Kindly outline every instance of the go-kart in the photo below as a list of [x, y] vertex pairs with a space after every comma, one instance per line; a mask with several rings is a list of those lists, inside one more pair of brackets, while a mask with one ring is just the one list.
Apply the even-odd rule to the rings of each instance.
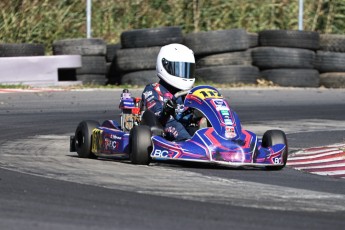
[[175, 98], [184, 96], [184, 107], [196, 114], [201, 114], [201, 118], [207, 119], [207, 125], [199, 128], [196, 123], [190, 122], [194, 129], [191, 139], [177, 142], [166, 139], [163, 127], [155, 115], [149, 110], [143, 108], [141, 99], [131, 97], [128, 91], [124, 90], [121, 96], [120, 107], [121, 111], [121, 120], [120, 124], [114, 120], [106, 120], [101, 125], [95, 121], [82, 121], [78, 126], [74, 135], [70, 139], [70, 152], [77, 152], [79, 157], [86, 158], [109, 157], [123, 159], [128, 159], [134, 164], [147, 165], [152, 161], [170, 160], [200, 162], [224, 165], [237, 167], [246, 166], [263, 167], [270, 170], [279, 170], [285, 167], [288, 155], [288, 147], [285, 133], [280, 130], [266, 130], [261, 140], [252, 132], [242, 129], [240, 121], [236, 113], [232, 110], [227, 102], [216, 88], [209, 86], [197, 86], [188, 91], [183, 91], [175, 94]]

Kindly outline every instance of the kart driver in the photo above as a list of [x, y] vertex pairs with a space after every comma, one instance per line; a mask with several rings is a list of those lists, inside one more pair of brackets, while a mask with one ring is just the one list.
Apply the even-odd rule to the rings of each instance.
[[175, 98], [174, 94], [182, 90], [188, 90], [192, 88], [195, 81], [194, 73], [195, 67], [195, 58], [192, 50], [185, 46], [180, 44], [170, 44], [162, 47], [157, 57], [156, 68], [157, 74], [160, 79], [158, 83], [149, 84], [145, 88], [142, 94], [142, 98], [144, 105], [156, 115], [163, 126], [166, 135], [165, 138], [172, 141], [180, 141], [191, 138], [184, 125], [187, 125], [193, 114], [183, 113], [185, 110], [182, 97]]

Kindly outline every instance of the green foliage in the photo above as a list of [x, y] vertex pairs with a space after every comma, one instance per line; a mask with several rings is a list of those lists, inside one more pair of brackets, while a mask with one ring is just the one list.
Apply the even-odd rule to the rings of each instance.
[[[93, 0], [92, 7], [92, 36], [105, 39], [109, 43], [115, 43], [119, 41], [121, 33], [126, 30], [141, 28], [151, 28], [163, 26], [181, 26], [184, 32], [216, 30], [236, 28], [244, 28], [251, 32], [256, 32], [266, 29], [298, 29], [298, 0], [245, 0], [241, 1], [231, 0], [132, 0], [125, 1], [120, 0]], [[78, 38], [86, 36], [86, 1], [64, 0], [0, 0], [0, 43], [19, 43], [23, 42], [34, 43], [42, 43], [46, 45], [46, 51], [50, 53], [52, 41], [67, 38]], [[345, 33], [345, 0], [304, 0], [304, 29], [324, 33]]]

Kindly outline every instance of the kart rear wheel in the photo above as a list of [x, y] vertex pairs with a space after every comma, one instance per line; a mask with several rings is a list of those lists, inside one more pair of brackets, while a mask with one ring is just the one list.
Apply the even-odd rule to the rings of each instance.
[[131, 130], [131, 136], [130, 134], [131, 142], [131, 150], [130, 159], [131, 163], [135, 164], [144, 165], [148, 165], [150, 162], [150, 153], [152, 150], [151, 133], [150, 126], [140, 125], [138, 126], [134, 126]]
[[79, 158], [90, 158], [94, 159], [97, 158], [95, 154], [91, 152], [91, 148], [92, 142], [91, 138], [93, 129], [94, 129], [100, 125], [97, 121], [83, 121], [81, 122], [80, 122], [76, 130], [75, 135], [76, 144], [75, 145], [77, 154], [78, 153]]
[[288, 155], [288, 147], [287, 140], [286, 136], [284, 132], [280, 130], [269, 130], [265, 132], [262, 139], [262, 147], [266, 147], [265, 148], [272, 146], [276, 144], [282, 144], [286, 145], [286, 147], [283, 152], [283, 165], [279, 165], [275, 166], [276, 165], [270, 166], [266, 166], [266, 169], [269, 170], [280, 170], [285, 167], [287, 161]]

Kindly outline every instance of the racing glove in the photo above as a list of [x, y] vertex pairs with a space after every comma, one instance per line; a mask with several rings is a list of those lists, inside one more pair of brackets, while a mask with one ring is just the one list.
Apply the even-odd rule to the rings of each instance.
[[175, 114], [175, 110], [177, 106], [176, 103], [175, 103], [171, 100], [167, 100], [164, 105], [163, 110], [163, 116], [166, 117], [170, 117], [170, 115], [174, 116]]

